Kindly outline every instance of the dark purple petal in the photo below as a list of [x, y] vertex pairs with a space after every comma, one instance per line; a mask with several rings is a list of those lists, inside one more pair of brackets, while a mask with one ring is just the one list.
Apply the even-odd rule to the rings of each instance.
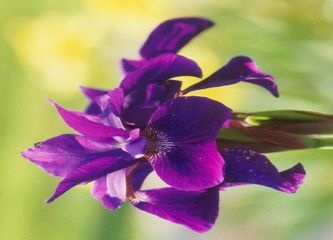
[[115, 149], [111, 142], [106, 143], [97, 142], [92, 139], [71, 134], [67, 134], [58, 136], [37, 144], [33, 147], [28, 149], [22, 153], [23, 156], [39, 166], [44, 170], [49, 173], [56, 176], [62, 177], [66, 176], [70, 172], [82, 165], [94, 159], [108, 156], [109, 152], [110, 151]]
[[185, 94], [192, 91], [194, 91], [209, 88], [217, 87], [234, 84], [242, 81], [258, 85], [266, 89], [272, 93], [276, 97], [280, 96], [277, 89], [277, 85], [272, 76], [258, 69], [252, 59], [248, 57], [243, 56], [239, 56], [230, 60], [227, 64], [207, 78], [189, 87], [182, 92]]
[[213, 226], [218, 215], [219, 205], [219, 197], [218, 188], [214, 188], [206, 191], [198, 192], [189, 192], [181, 191], [171, 188], [165, 188], [161, 189], [141, 191], [137, 192], [137, 202], [133, 202], [133, 205], [141, 210], [155, 215], [172, 222], [186, 226], [197, 232], [204, 232], [209, 230]]
[[121, 82], [120, 87], [124, 89], [125, 95], [126, 95], [134, 89], [138, 87], [142, 87], [152, 83], [162, 82], [174, 77], [181, 76], [190, 76], [201, 77], [201, 69], [194, 61], [179, 55], [173, 54], [162, 54], [148, 61], [140, 68], [135, 71], [128, 74], [126, 76]]
[[146, 41], [143, 45], [140, 51], [141, 56], [148, 59], [156, 56], [163, 53], [176, 53], [192, 39], [204, 30], [212, 26], [213, 22], [203, 18], [193, 17], [189, 17], [187, 18], [177, 18], [166, 21], [161, 24], [151, 33]]
[[81, 86], [80, 87], [81, 90], [84, 94], [90, 101], [89, 105], [86, 108], [85, 113], [90, 114], [96, 115], [101, 113], [101, 110], [99, 106], [96, 101], [98, 97], [99, 97], [107, 93], [107, 91], [105, 90], [103, 90], [92, 88]]
[[102, 123], [100, 118], [82, 113], [80, 112], [67, 110], [63, 108], [59, 105], [53, 102], [51, 102], [56, 108], [58, 112], [66, 123], [69, 126], [75, 130], [86, 136], [91, 137], [107, 138], [117, 136], [128, 136], [128, 132], [124, 129], [120, 129], [108, 126]]
[[132, 156], [125, 152], [121, 150], [115, 150], [111, 152], [110, 151], [107, 157], [99, 158], [89, 162], [68, 173], [64, 178], [58, 185], [54, 193], [47, 202], [49, 203], [53, 201], [61, 195], [73, 187], [79, 184], [92, 181], [97, 179], [105, 175], [127, 167], [137, 162]]
[[229, 119], [232, 112], [233, 111], [221, 103], [204, 97], [190, 96], [192, 97], [179, 97], [159, 107], [153, 115], [150, 120], [148, 129], [149, 128], [154, 131], [161, 132], [167, 135], [172, 140], [184, 143], [200, 143], [212, 140], [214, 141], [220, 129], [225, 121]]
[[302, 183], [305, 176], [305, 171], [302, 165], [299, 163], [293, 167], [285, 171], [281, 172], [263, 155], [257, 153], [251, 150], [243, 148], [225, 148], [220, 151], [225, 161], [225, 168], [224, 173], [225, 177], [224, 181], [221, 185], [221, 188], [237, 185], [248, 184], [257, 184], [265, 186], [288, 193], [295, 193], [298, 188]]
[[226, 120], [230, 118], [231, 110], [220, 103], [203, 97], [180, 97], [158, 108], [151, 118], [147, 128], [144, 133], [151, 143], [150, 152], [150, 161], [154, 169], [161, 179], [171, 186], [181, 190], [192, 191], [196, 191], [215, 186], [223, 180], [223, 175], [222, 170], [224, 162], [216, 147], [216, 137], [220, 128]]
[[181, 81], [170, 80], [165, 82], [159, 83], [152, 83], [144, 87], [139, 87], [130, 92], [125, 98], [123, 104], [122, 115], [121, 117], [123, 121], [130, 125], [143, 128], [146, 127], [148, 121], [154, 111], [162, 104], [174, 98], [176, 94], [180, 91], [181, 85]]
[[152, 165], [147, 162], [141, 166], [141, 167], [136, 170], [132, 177], [132, 181], [133, 189], [135, 190], [139, 190], [141, 187], [146, 178], [153, 170]]

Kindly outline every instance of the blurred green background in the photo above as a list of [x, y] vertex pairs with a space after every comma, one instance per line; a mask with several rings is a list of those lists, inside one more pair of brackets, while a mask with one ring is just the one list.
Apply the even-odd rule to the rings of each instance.
[[[193, 0], [189, 1], [157, 0], [118, 1], [114, 0], [28, 0], [0, 0], [0, 96], [1, 100], [0, 129], [0, 240], [47, 240], [63, 239], [78, 240], [131, 239], [135, 240], [212, 239], [233, 240], [237, 239], [276, 240], [322, 240], [333, 239], [333, 150], [312, 150], [273, 154], [269, 156], [279, 168], [286, 168], [300, 161], [306, 166], [307, 174], [304, 184], [296, 195], [288, 195], [265, 188], [255, 186], [234, 188], [222, 193], [220, 215], [215, 227], [208, 233], [201, 235], [138, 210], [126, 205], [116, 212], [109, 212], [90, 196], [88, 187], [77, 187], [51, 205], [43, 203], [52, 192], [58, 180], [49, 176], [20, 156], [20, 152], [34, 143], [71, 130], [62, 122], [53, 109], [44, 99], [51, 98], [69, 108], [82, 109], [87, 102], [78, 91], [79, 84], [104, 88], [116, 87], [122, 77], [118, 63], [121, 57], [137, 57], [137, 51], [149, 32], [159, 23], [169, 18], [183, 16], [204, 16], [216, 22], [216, 26], [191, 42], [181, 53], [196, 60], [202, 67], [205, 75], [212, 73], [234, 55], [242, 54], [253, 57], [261, 69], [273, 75], [278, 81], [281, 97], [276, 100], [266, 92], [252, 85], [242, 84], [198, 93], [222, 101], [237, 111], [257, 111], [275, 109], [300, 109], [333, 113], [333, 1], [323, 0], [261, 0], [243, 1], [239, 0], [221, 1]], [[194, 78], [185, 80], [193, 83]]]

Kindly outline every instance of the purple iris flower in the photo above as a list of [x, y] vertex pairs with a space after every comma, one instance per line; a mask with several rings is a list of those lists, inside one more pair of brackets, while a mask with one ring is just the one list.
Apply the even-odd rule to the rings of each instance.
[[[102, 118], [75, 111], [69, 111], [54, 103], [56, 108], [60, 115], [67, 124], [82, 135], [65, 134], [45, 141], [23, 152], [23, 156], [35, 163], [48, 173], [62, 178], [54, 193], [47, 202], [51, 202], [76, 185], [94, 181], [93, 190], [93, 196], [98, 199], [109, 209], [114, 209], [120, 206], [127, 198], [134, 206], [162, 217], [164, 211], [169, 214], [167, 209], [163, 209], [163, 205], [167, 204], [165, 195], [169, 195], [170, 201], [168, 208], [172, 208], [177, 203], [185, 205], [184, 199], [191, 198], [193, 206], [216, 199], [209, 196], [213, 194], [218, 195], [218, 186], [223, 180], [223, 173], [224, 161], [216, 145], [216, 138], [223, 123], [230, 117], [231, 111], [221, 103], [202, 97], [179, 97], [157, 108], [150, 119], [146, 128], [142, 129], [127, 130], [121, 124], [118, 113], [121, 95], [121, 89], [116, 89], [107, 93], [114, 98], [101, 97], [98, 101], [102, 110]], [[173, 188], [144, 191], [138, 191], [145, 177], [153, 170], [164, 181]], [[208, 212], [197, 209], [198, 218], [202, 217], [211, 221], [214, 215], [210, 214], [211, 209], [207, 209]], [[193, 226], [188, 223], [190, 227], [199, 231], [204, 231], [203, 225]], [[183, 217], [179, 220], [171, 220], [183, 224]], [[215, 202], [214, 209], [218, 210], [218, 202]], [[205, 190], [215, 187], [215, 191]], [[208, 226], [206, 222], [200, 223]], [[108, 106], [104, 106], [106, 100]], [[192, 216], [194, 222], [196, 217]], [[204, 220], [196, 219], [200, 222]]]
[[[177, 55], [177, 52], [196, 36], [213, 25], [211, 21], [201, 18], [192, 17], [188, 18], [178, 18], [166, 21], [158, 26], [149, 36], [141, 48], [140, 52], [141, 60], [132, 60], [122, 59], [122, 66], [126, 74], [120, 85], [124, 92], [124, 100], [121, 110], [121, 115], [122, 121], [130, 126], [144, 128], [151, 116], [158, 106], [170, 100], [179, 95], [184, 95], [190, 92], [208, 88], [224, 86], [237, 83], [241, 81], [258, 85], [265, 88], [277, 97], [278, 93], [277, 86], [272, 76], [258, 69], [251, 58], [243, 56], [234, 57], [224, 66], [207, 78], [181, 91], [182, 82], [174, 79], [180, 76], [191, 76], [201, 78], [202, 72], [199, 66], [194, 61], [183, 56]], [[91, 102], [91, 103], [85, 111], [90, 114], [99, 114], [101, 110], [96, 102], [98, 97], [107, 93], [108, 91], [84, 87], [81, 89]]]
[[[91, 101], [85, 112], [67, 110], [55, 103], [51, 102], [67, 125], [77, 131], [81, 135], [71, 134], [64, 134], [42, 142], [23, 152], [23, 156], [39, 166], [47, 173], [62, 178], [55, 191], [47, 201], [49, 203], [77, 185], [92, 182], [91, 195], [110, 210], [115, 210], [128, 200], [134, 207], [176, 223], [185, 225], [198, 232], [207, 231], [213, 226], [218, 215], [219, 205], [219, 191], [229, 187], [247, 184], [258, 184], [289, 193], [294, 193], [302, 182], [305, 172], [302, 165], [298, 164], [280, 173], [266, 157], [248, 149], [231, 147], [218, 149], [216, 139], [221, 128], [228, 125], [232, 111], [221, 103], [202, 97], [185, 97], [187, 93], [207, 88], [229, 85], [242, 81], [251, 83], [264, 87], [274, 95], [278, 96], [277, 86], [272, 76], [259, 70], [250, 58], [242, 56], [235, 57], [224, 66], [207, 78], [181, 91], [181, 82], [174, 79], [180, 76], [188, 76], [201, 77], [201, 68], [193, 61], [176, 53], [192, 39], [213, 24], [210, 20], [199, 18], [179, 18], [164, 22], [152, 32], [140, 50], [141, 60], [123, 60], [122, 64], [126, 74], [119, 87], [110, 91], [81, 87], [83, 92]], [[147, 176], [154, 171], [169, 187], [160, 189], [141, 190], [142, 185]]]

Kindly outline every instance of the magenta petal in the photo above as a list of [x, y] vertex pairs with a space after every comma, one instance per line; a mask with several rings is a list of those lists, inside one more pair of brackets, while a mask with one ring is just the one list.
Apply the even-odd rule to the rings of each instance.
[[[109, 151], [114, 149], [114, 146], [109, 142], [106, 144], [97, 142], [91, 139], [71, 134], [65, 134], [47, 140], [37, 144], [33, 147], [28, 149], [22, 153], [23, 156], [39, 166], [47, 172], [53, 175], [63, 177], [81, 165], [94, 159], [108, 156]], [[89, 146], [93, 146], [90, 149]]]
[[139, 209], [175, 223], [184, 225], [197, 232], [205, 232], [212, 228], [218, 215], [219, 205], [219, 197], [218, 188], [214, 188], [206, 191], [198, 192], [189, 192], [181, 191], [171, 188], [165, 188], [161, 189], [141, 191], [137, 192], [138, 202], [134, 202], [133, 205]]
[[152, 83], [162, 82], [174, 77], [181, 76], [190, 76], [201, 77], [201, 69], [194, 61], [182, 56], [174, 54], [163, 54], [149, 60], [140, 68], [135, 71], [128, 74], [126, 76], [121, 82], [120, 87], [123, 88], [126, 95], [131, 91], [136, 88], [140, 86], [145, 86]]
[[295, 193], [298, 188], [302, 183], [305, 176], [305, 171], [302, 165], [299, 163], [293, 167], [285, 171], [279, 172], [278, 170], [264, 155], [256, 153], [252, 150], [241, 148], [225, 148], [220, 151], [225, 161], [225, 168], [224, 172], [225, 178], [224, 182], [221, 184], [221, 188], [238, 185], [249, 184], [257, 184], [265, 186], [288, 193]]
[[146, 62], [146, 60], [134, 60], [122, 59], [121, 62], [121, 66], [125, 73], [133, 72], [134, 71], [143, 66]]
[[151, 118], [146, 130], [148, 141], [156, 142], [152, 147], [150, 161], [154, 169], [161, 179], [171, 186], [181, 190], [192, 191], [196, 191], [215, 186], [223, 180], [223, 175], [222, 170], [224, 163], [223, 159], [217, 149], [216, 144], [216, 137], [220, 128], [229, 117], [232, 111], [220, 103], [203, 97], [179, 97], [169, 103], [158, 108]]
[[303, 182], [306, 173], [302, 164], [300, 162], [293, 167], [284, 171], [280, 172], [281, 179], [281, 183], [279, 185], [279, 190], [289, 193], [295, 193], [300, 186]]
[[256, 67], [256, 65], [251, 58], [243, 56], [239, 56], [230, 60], [227, 64], [207, 78], [189, 87], [183, 91], [185, 94], [189, 92], [203, 89], [217, 87], [234, 84], [242, 81], [258, 85], [266, 89], [271, 92], [271, 94], [277, 97], [279, 96], [276, 83], [271, 75], [263, 72]]
[[107, 138], [117, 136], [124, 136], [124, 137], [128, 136], [128, 132], [125, 130], [112, 127], [103, 124], [100, 118], [88, 115], [80, 112], [67, 110], [55, 103], [53, 101], [52, 103], [56, 108], [58, 112], [66, 123], [70, 127], [84, 135], [90, 137], [94, 137]]
[[133, 160], [132, 156], [121, 150], [115, 150], [111, 152], [106, 157], [95, 159], [87, 163], [68, 173], [64, 178], [58, 185], [54, 193], [47, 202], [49, 203], [53, 201], [61, 195], [73, 187], [79, 184], [92, 181], [112, 172], [125, 168], [137, 162], [136, 160]]
[[140, 51], [141, 56], [145, 58], [151, 58], [160, 54], [169, 52], [170, 53], [175, 53], [177, 52], [192, 39], [204, 30], [212, 26], [214, 24], [207, 19], [195, 17], [190, 17], [186, 18], [177, 18], [166, 21], [161, 24], [151, 33], [146, 41], [143, 45]]
[[87, 98], [92, 101], [96, 101], [98, 97], [99, 97], [108, 93], [108, 91], [106, 90], [99, 89], [93, 88], [82, 86], [80, 86], [81, 91], [82, 91]]

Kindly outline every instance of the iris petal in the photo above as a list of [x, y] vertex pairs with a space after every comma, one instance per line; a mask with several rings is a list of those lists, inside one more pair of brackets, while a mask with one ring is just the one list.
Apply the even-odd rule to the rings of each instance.
[[[109, 174], [105, 177], [100, 178], [95, 181], [91, 190], [91, 194], [95, 199], [100, 200], [103, 205], [110, 210], [114, 210], [118, 208], [125, 202], [126, 196], [126, 173], [128, 170], [128, 168], [122, 169], [115, 172]], [[132, 184], [135, 191], [140, 189], [143, 183], [146, 178], [153, 170], [150, 164], [147, 162], [136, 170], [132, 177]]]
[[256, 184], [266, 186], [281, 191], [294, 194], [302, 183], [305, 176], [305, 171], [302, 165], [299, 163], [290, 169], [280, 172], [278, 170], [264, 155], [256, 153], [251, 150], [242, 148], [225, 148], [220, 151], [225, 161], [225, 179], [221, 186], [221, 188], [238, 185], [249, 184]]
[[169, 54], [162, 54], [156, 57], [149, 60], [140, 68], [135, 71], [128, 74], [126, 76], [121, 82], [120, 87], [124, 89], [125, 96], [135, 88], [145, 86], [152, 83], [162, 82], [174, 77], [181, 76], [188, 76], [201, 77], [202, 73], [200, 68], [194, 61], [182, 56], [168, 53]]
[[67, 174], [64, 178], [58, 185], [54, 193], [47, 201], [49, 203], [53, 201], [67, 191], [77, 185], [83, 183], [92, 181], [97, 179], [107, 174], [127, 167], [138, 162], [135, 160], [133, 160], [132, 156], [121, 150], [115, 150], [111, 152], [106, 157], [95, 159], [86, 163], [75, 169]]
[[30, 148], [22, 153], [23, 156], [39, 166], [44, 170], [49, 173], [56, 176], [63, 177], [78, 167], [94, 159], [108, 156], [109, 152], [110, 151], [115, 149], [111, 142], [105, 143], [98, 142], [92, 139], [72, 134], [65, 134], [47, 140], [37, 144], [34, 147]]
[[137, 192], [138, 201], [132, 204], [139, 209], [175, 223], [184, 225], [197, 232], [204, 232], [209, 230], [213, 226], [218, 215], [219, 205], [219, 196], [218, 189], [214, 188], [206, 191], [196, 192], [187, 192], [178, 190], [171, 188], [160, 189], [141, 191]]
[[251, 58], [243, 56], [239, 56], [230, 60], [227, 64], [207, 78], [189, 87], [182, 92], [185, 94], [192, 91], [194, 91], [209, 88], [217, 87], [234, 84], [242, 81], [258, 85], [268, 90], [273, 95], [278, 98], [279, 94], [277, 89], [277, 85], [272, 76], [259, 70]]
[[181, 190], [192, 191], [200, 190], [214, 186], [220, 183], [223, 179], [222, 169], [224, 162], [216, 146], [216, 137], [220, 128], [223, 124], [230, 116], [231, 110], [220, 103], [206, 98], [198, 97], [179, 97], [169, 103], [159, 107], [152, 116], [145, 132], [147, 138], [151, 145], [149, 150], [151, 155], [149, 159], [154, 169], [161, 179], [173, 187]]
[[204, 30], [212, 26], [214, 24], [211, 21], [203, 18], [193, 17], [186, 18], [177, 18], [166, 21], [161, 24], [151, 33], [146, 41], [143, 45], [140, 51], [141, 56], [145, 58], [150, 58], [158, 55], [162, 53], [175, 53], [177, 52], [192, 39]]
[[130, 125], [143, 128], [147, 126], [149, 119], [158, 106], [174, 98], [180, 90], [181, 86], [181, 82], [174, 80], [167, 80], [169, 81], [158, 83], [152, 83], [144, 87], [139, 87], [131, 92], [125, 97], [123, 105], [121, 118], [125, 122]]
[[51, 102], [56, 108], [58, 112], [65, 122], [69, 126], [75, 130], [86, 136], [90, 137], [94, 137], [107, 138], [117, 136], [128, 136], [128, 132], [122, 129], [115, 128], [110, 126], [108, 126], [102, 123], [100, 118], [85, 114], [80, 112], [67, 110], [63, 108], [59, 105], [53, 102]]
[[[107, 182], [107, 177], [103, 177], [98, 179], [94, 182], [94, 183], [91, 190], [91, 193], [94, 198], [100, 201], [103, 205], [104, 206], [110, 210], [115, 210], [121, 206], [124, 202], [124, 200], [118, 197], [113, 197], [108, 193]], [[123, 170], [118, 170], [121, 171]]]
[[193, 17], [188, 17], [186, 18], [177, 18], [166, 21], [159, 25], [149, 36], [146, 41], [141, 48], [140, 53], [143, 59], [139, 60], [134, 60], [122, 59], [121, 63], [123, 71], [126, 73], [132, 72], [143, 66], [148, 60], [161, 54], [168, 53], [176, 53], [190, 41], [199, 34], [203, 31], [211, 27], [214, 24], [211, 21], [203, 18]]
[[100, 114], [101, 112], [100, 108], [96, 101], [98, 97], [99, 97], [108, 93], [107, 92], [106, 90], [97, 89], [83, 86], [80, 86], [80, 88], [84, 95], [90, 100], [90, 104], [86, 107], [85, 113], [90, 114]]

